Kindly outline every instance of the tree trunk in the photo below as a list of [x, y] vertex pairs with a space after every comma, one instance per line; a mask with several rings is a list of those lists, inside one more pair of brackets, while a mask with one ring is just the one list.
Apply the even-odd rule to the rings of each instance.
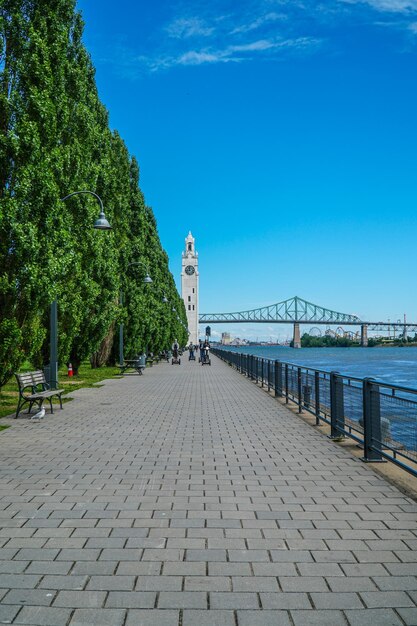
[[102, 342], [99, 348], [90, 358], [90, 362], [93, 369], [101, 367], [108, 361], [112, 348], [113, 341], [114, 337], [114, 322], [111, 326], [107, 335]]

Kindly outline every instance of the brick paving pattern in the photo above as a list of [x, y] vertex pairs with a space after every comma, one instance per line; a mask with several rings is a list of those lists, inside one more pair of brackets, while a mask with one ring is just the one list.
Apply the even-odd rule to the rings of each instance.
[[344, 450], [315, 431], [262, 390], [214, 357], [211, 367], [183, 360], [181, 367], [162, 363], [144, 373], [106, 382], [102, 388], [77, 391], [72, 402], [37, 424], [21, 418], [1, 434], [0, 507], [0, 623], [51, 626], [391, 626], [417, 625], [417, 504]]

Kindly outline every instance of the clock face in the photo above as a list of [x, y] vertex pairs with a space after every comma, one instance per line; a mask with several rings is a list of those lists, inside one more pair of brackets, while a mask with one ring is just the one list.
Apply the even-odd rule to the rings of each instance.
[[189, 265], [185, 267], [185, 273], [190, 276], [194, 274], [195, 270], [193, 266]]

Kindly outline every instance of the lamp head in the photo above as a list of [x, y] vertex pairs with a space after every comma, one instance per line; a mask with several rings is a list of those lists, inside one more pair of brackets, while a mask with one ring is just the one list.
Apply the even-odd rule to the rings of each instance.
[[168, 304], [168, 300], [164, 294], [162, 298], [162, 303], [166, 304], [167, 302]]
[[95, 222], [93, 226], [94, 229], [103, 230], [111, 230], [112, 228], [109, 223], [105, 216], [104, 212], [100, 212], [99, 217]]
[[149, 284], [153, 282], [151, 278], [148, 273], [147, 273], [143, 281], [145, 284]]

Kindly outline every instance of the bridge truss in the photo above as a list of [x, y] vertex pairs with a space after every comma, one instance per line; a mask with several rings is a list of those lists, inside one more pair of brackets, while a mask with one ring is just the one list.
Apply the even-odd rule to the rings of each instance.
[[214, 313], [200, 314], [199, 319], [200, 323], [234, 323], [238, 322], [259, 323], [295, 323], [334, 324], [344, 324], [359, 325], [365, 323], [358, 316], [350, 314], [333, 311], [304, 300], [296, 296], [287, 300], [261, 308], [238, 312], [226, 313]]

